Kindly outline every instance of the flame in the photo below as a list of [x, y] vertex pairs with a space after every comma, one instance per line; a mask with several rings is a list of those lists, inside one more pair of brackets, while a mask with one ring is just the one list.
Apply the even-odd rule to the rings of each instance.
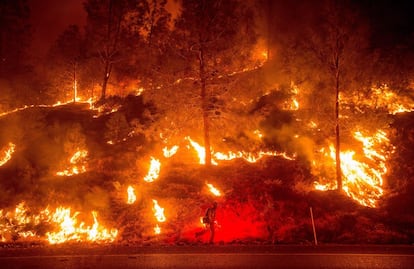
[[157, 235], [161, 233], [161, 229], [157, 223], [156, 226], [154, 228], [154, 233], [157, 234]]
[[214, 195], [218, 197], [219, 196], [221, 196], [221, 192], [215, 187], [211, 184], [210, 183], [206, 183], [207, 187], [208, 187], [210, 192]]
[[299, 110], [300, 105], [299, 104], [298, 99], [297, 101], [297, 96], [299, 92], [299, 88], [292, 82], [291, 83], [291, 96], [290, 101], [286, 101], [284, 105], [284, 109], [289, 110], [295, 110], [293, 111]]
[[260, 130], [256, 130], [255, 129], [254, 134], [258, 136], [259, 139], [262, 139], [263, 137], [263, 135]]
[[74, 95], [74, 99], [75, 101], [79, 98], [77, 97], [78, 93], [77, 80], [75, 79], [73, 83]]
[[284, 152], [268, 151], [261, 151], [257, 153], [253, 153], [241, 151], [235, 152], [229, 151], [227, 154], [219, 152], [214, 153], [214, 157], [218, 160], [231, 160], [237, 158], [241, 158], [251, 163], [254, 163], [258, 161], [262, 158], [266, 156], [275, 156], [282, 157], [289, 160], [294, 160], [296, 156], [290, 156], [286, 153]]
[[80, 150], [78, 151], [71, 157], [70, 162], [70, 163], [75, 164], [79, 163], [78, 162], [86, 157], [88, 153], [88, 151], [84, 150]]
[[77, 217], [80, 212], [76, 212], [71, 216], [71, 208], [58, 207], [52, 217], [52, 221], [60, 226], [60, 230], [56, 232], [50, 232], [46, 233], [47, 239], [51, 244], [56, 244], [63, 243], [69, 241], [81, 241], [104, 242], [113, 242], [117, 236], [118, 232], [115, 228], [109, 231], [105, 228], [99, 225], [97, 218], [97, 212], [92, 210], [92, 214], [94, 221], [92, 227], [84, 227], [85, 225], [83, 221], [78, 225]]
[[9, 142], [8, 147], [3, 151], [3, 155], [0, 159], [0, 167], [7, 163], [11, 158], [13, 153], [14, 153], [15, 149], [15, 144]]
[[321, 131], [320, 130], [317, 123], [314, 121], [310, 121], [307, 125], [308, 127], [312, 129], [316, 129], [317, 131]]
[[45, 240], [46, 240], [51, 244], [57, 244], [69, 241], [111, 242], [112, 242], [116, 239], [118, 232], [116, 229], [107, 230], [99, 224], [96, 211], [92, 211], [93, 225], [86, 227], [84, 222], [78, 223], [77, 217], [81, 214], [78, 211], [71, 215], [71, 208], [59, 207], [52, 213], [48, 207], [36, 214], [31, 214], [32, 211], [27, 209], [25, 202], [20, 202], [12, 212], [3, 213], [3, 210], [0, 210], [0, 233], [1, 241], [5, 242], [7, 241], [6, 237], [17, 233], [18, 237], [42, 239], [42, 237], [32, 230], [27, 230], [27, 228], [31, 228], [40, 224], [48, 224], [56, 227], [58, 231], [47, 232]]
[[169, 149], [166, 147], [163, 148], [163, 154], [165, 158], [169, 158], [176, 154], [179, 148], [179, 146], [177, 145], [175, 145]]
[[47, 221], [48, 217], [44, 213], [48, 213], [47, 209], [41, 212], [37, 215], [29, 215], [25, 203], [21, 201], [16, 207], [13, 211], [4, 213], [4, 211], [0, 209], [0, 241], [4, 242], [8, 241], [6, 237], [10, 237], [14, 234], [17, 234], [18, 237], [27, 238], [38, 238], [38, 235], [33, 231], [23, 230], [27, 226], [32, 227], [37, 225], [46, 219]]
[[384, 84], [377, 87], [375, 86], [371, 88], [371, 93], [367, 96], [361, 96], [355, 95], [345, 96], [341, 96], [344, 103], [353, 104], [357, 104], [361, 106], [366, 106], [375, 109], [384, 109], [388, 111], [388, 113], [394, 115], [398, 113], [409, 112], [414, 111], [414, 103], [412, 97], [400, 95], [390, 89], [388, 85]]
[[160, 207], [157, 200], [153, 199], [153, 209], [154, 215], [156, 218], [158, 222], [165, 222], [166, 220], [166, 218], [164, 214], [164, 208]]
[[[354, 150], [341, 151], [340, 155], [341, 161], [341, 167], [343, 175], [343, 189], [347, 195], [355, 200], [362, 205], [369, 207], [375, 207], [377, 201], [383, 194], [383, 177], [387, 171], [386, 162], [389, 156], [388, 151], [384, 148], [390, 148], [389, 141], [384, 131], [379, 130], [372, 136], [363, 136], [362, 132], [358, 131], [354, 132], [354, 138], [362, 143], [364, 155], [358, 158]], [[320, 190], [336, 189], [336, 183], [330, 182], [324, 184], [316, 182], [314, 188]], [[335, 160], [335, 149], [333, 145], [330, 145], [330, 150], [329, 155], [334, 166]], [[323, 148], [320, 152], [326, 152]]]
[[[192, 140], [188, 135], [185, 139], [187, 139], [190, 143], [192, 147], [196, 150], [199, 159], [199, 163], [201, 164], [205, 164], [205, 148], [196, 142]], [[212, 164], [215, 165], [217, 165], [217, 163], [213, 160], [212, 159]]]
[[132, 186], [128, 186], [127, 192], [128, 194], [127, 204], [133, 204], [136, 200], [136, 196], [134, 192], [134, 188]]
[[251, 61], [257, 66], [261, 66], [265, 64], [269, 59], [268, 47], [267, 45], [263, 39], [260, 40], [259, 39], [256, 45], [252, 50]]
[[206, 225], [203, 221], [203, 217], [201, 217], [199, 218], [201, 226], [206, 227]]
[[390, 114], [394, 114], [413, 111], [414, 109], [414, 104], [412, 100], [408, 98], [406, 98], [399, 96], [394, 92], [392, 92], [388, 85], [384, 84], [379, 87], [372, 87], [373, 99], [375, 99], [371, 104], [375, 104], [376, 108], [381, 107], [386, 107]]
[[78, 166], [79, 163], [83, 163], [88, 154], [88, 150], [78, 150], [78, 151], [74, 153], [74, 155], [70, 158], [70, 162], [73, 166], [71, 168], [65, 169], [67, 170], [57, 172], [56, 175], [61, 176], [70, 176], [75, 175], [86, 172], [86, 168], [85, 165]]
[[155, 157], [151, 157], [151, 161], [149, 170], [147, 174], [144, 178], [145, 181], [148, 182], [152, 182], [159, 177], [160, 168], [161, 164], [159, 160], [154, 158]]
[[142, 87], [141, 87], [137, 89], [136, 88], [135, 95], [138, 96], [142, 95], [142, 93], [143, 93], [145, 89]]
[[268, 52], [266, 51], [262, 51], [261, 56], [265, 59], [267, 60], [268, 58]]
[[[227, 153], [217, 152], [212, 152], [212, 165], [218, 165], [217, 161], [221, 160], [222, 161], [227, 161], [232, 160], [237, 158], [241, 158], [251, 163], [254, 163], [258, 161], [262, 158], [266, 156], [277, 156], [282, 157], [289, 160], [294, 160], [296, 156], [289, 156], [286, 152], [266, 151], [260, 151], [257, 153], [253, 153], [242, 151], [232, 152], [234, 151], [228, 151]], [[185, 138], [190, 142], [191, 146], [195, 149], [198, 155], [200, 164], [205, 164], [205, 149], [196, 142], [189, 137]]]
[[[42, 104], [38, 105], [26, 105], [22, 107], [13, 109], [11, 110], [0, 113], [0, 117], [1, 117], [14, 113], [21, 111], [23, 111], [30, 108], [46, 108], [62, 106], [67, 105], [73, 103], [73, 98], [69, 98], [71, 99], [67, 101], [58, 101], [55, 103], [51, 105]], [[89, 104], [89, 109], [95, 109], [93, 105], [93, 103], [96, 101], [92, 99], [94, 98], [90, 98], [86, 100], [83, 98], [75, 97], [75, 101], [78, 103]]]

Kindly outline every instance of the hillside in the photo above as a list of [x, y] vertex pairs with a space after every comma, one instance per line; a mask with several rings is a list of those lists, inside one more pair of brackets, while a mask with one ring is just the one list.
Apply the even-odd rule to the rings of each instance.
[[[91, 240], [88, 233], [66, 241], [95, 241], [105, 243], [111, 242], [134, 244], [193, 244], [207, 241], [208, 234], [201, 238], [195, 238], [195, 233], [203, 228], [200, 219], [209, 205], [214, 201], [218, 202], [216, 242], [252, 244], [287, 244], [291, 243], [312, 244], [314, 239], [310, 212], [312, 208], [319, 243], [379, 243], [408, 244], [414, 242], [414, 216], [412, 206], [412, 163], [400, 161], [413, 155], [413, 114], [409, 113], [396, 119], [393, 127], [396, 131], [393, 142], [397, 149], [391, 163], [390, 184], [395, 190], [398, 183], [395, 178], [404, 174], [404, 186], [390, 195], [384, 195], [376, 208], [364, 207], [348, 197], [335, 191], [316, 191], [313, 186], [315, 179], [307, 162], [300, 158], [286, 158], [282, 156], [266, 156], [255, 162], [251, 162], [238, 158], [207, 168], [199, 164], [197, 155], [186, 140], [174, 156], [167, 158], [157, 146], [146, 142], [143, 136], [131, 134], [131, 122], [140, 120], [145, 107], [140, 97], [131, 96], [125, 99], [113, 101], [118, 104], [117, 111], [96, 111], [83, 104], [71, 104], [55, 107], [35, 107], [15, 112], [0, 118], [0, 150], [6, 149], [11, 142], [15, 147], [10, 159], [0, 167], [0, 223], [1, 238], [6, 242], [51, 241], [52, 235], [68, 236], [68, 231], [49, 213], [60, 207], [70, 209], [66, 216], [80, 232], [95, 230], [101, 239]], [[160, 161], [159, 177], [150, 182], [144, 181], [149, 169], [151, 157]], [[154, 216], [155, 200], [163, 210], [165, 221], [160, 221]], [[136, 201], [127, 204], [129, 186], [133, 188]], [[207, 184], [211, 184], [221, 192], [217, 197], [210, 191]]]

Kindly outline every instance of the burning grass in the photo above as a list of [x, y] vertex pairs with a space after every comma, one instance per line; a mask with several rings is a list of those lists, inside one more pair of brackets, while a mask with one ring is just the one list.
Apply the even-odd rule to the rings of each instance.
[[[78, 114], [66, 117], [70, 123], [59, 123], [53, 122], [59, 117], [49, 114], [36, 123], [47, 122], [41, 127], [43, 132], [31, 140], [15, 142], [18, 151], [8, 155], [8, 161], [1, 168], [1, 196], [0, 232], [4, 241], [15, 242], [38, 240], [49, 243], [74, 242], [133, 244], [192, 244], [202, 242], [207, 238], [196, 239], [194, 233], [203, 228], [200, 218], [213, 201], [218, 201], [216, 242], [231, 243], [310, 243], [313, 239], [309, 208], [313, 209], [319, 241], [327, 243], [407, 243], [414, 239], [413, 229], [400, 230], [387, 220], [393, 208], [386, 207], [385, 195], [378, 189], [368, 189], [369, 194], [375, 196], [375, 208], [367, 208], [342, 194], [331, 191], [315, 191], [313, 183], [318, 179], [311, 172], [310, 164], [300, 156], [274, 151], [251, 153], [244, 151], [212, 152], [217, 165], [208, 168], [199, 163], [203, 148], [194, 140], [187, 139], [188, 144], [172, 145], [158, 152], [150, 147], [137, 151], [137, 147], [142, 147], [142, 141], [130, 139], [111, 145], [107, 144], [101, 133], [105, 125], [105, 117], [77, 120]], [[355, 138], [362, 146], [362, 153], [370, 168], [377, 167], [370, 175], [376, 181], [363, 187], [378, 186], [382, 191], [385, 169], [382, 163], [392, 157], [379, 150], [373, 151], [372, 145], [380, 141], [389, 142], [382, 132], [370, 137], [356, 131]], [[69, 177], [56, 175], [57, 168], [62, 163], [69, 172], [75, 165], [83, 173], [74, 173]], [[70, 137], [71, 144], [62, 147], [60, 137]], [[362, 176], [346, 183], [349, 191]], [[412, 219], [407, 218], [400, 226], [412, 223]], [[326, 151], [326, 160], [332, 161], [330, 154]], [[71, 121], [82, 122], [74, 126]], [[361, 162], [359, 157], [350, 160]], [[56, 141], [48, 139], [52, 134]], [[19, 176], [14, 175], [16, 170], [20, 172]], [[59, 133], [61, 127], [66, 132]], [[49, 143], [47, 148], [40, 147]], [[5, 153], [9, 147], [3, 147]]]

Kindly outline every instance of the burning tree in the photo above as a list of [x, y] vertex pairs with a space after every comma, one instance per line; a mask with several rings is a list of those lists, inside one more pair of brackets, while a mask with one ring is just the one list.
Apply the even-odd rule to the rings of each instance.
[[[229, 135], [230, 130], [237, 134], [235, 120], [236, 116], [248, 118], [249, 103], [259, 88], [249, 87], [239, 88], [240, 74], [251, 71], [258, 67], [252, 56], [252, 50], [256, 42], [253, 23], [251, 19], [252, 9], [242, 1], [183, 1], [181, 13], [175, 24], [171, 38], [174, 45], [173, 57], [176, 61], [170, 65], [170, 72], [176, 74], [176, 79], [174, 83], [162, 86], [143, 95], [155, 104], [159, 114], [157, 126], [164, 126], [162, 134], [164, 138], [172, 140], [183, 137], [183, 133], [202, 138], [205, 150], [205, 162], [208, 167], [211, 163], [212, 138], [221, 139]], [[161, 132], [155, 131], [153, 137]], [[224, 124], [227, 119], [231, 124]], [[194, 134], [195, 129], [200, 133]]]
[[310, 89], [308, 103], [303, 104], [303, 108], [311, 109], [317, 113], [311, 113], [317, 120], [319, 129], [329, 137], [333, 128], [335, 136], [334, 140], [337, 188], [342, 191], [341, 150], [341, 139], [340, 126], [346, 123], [345, 111], [340, 110], [345, 107], [342, 100], [344, 95], [351, 95], [359, 89], [370, 88], [372, 70], [366, 63], [373, 59], [368, 56], [372, 55], [368, 48], [368, 32], [361, 19], [348, 5], [334, 1], [327, 1], [320, 7], [322, 15], [316, 19], [308, 19], [303, 22], [307, 25], [299, 32], [294, 41], [296, 46], [294, 50], [295, 55], [291, 55], [290, 63], [292, 70], [299, 70], [299, 72], [291, 74], [294, 81], [301, 82], [299, 88]]

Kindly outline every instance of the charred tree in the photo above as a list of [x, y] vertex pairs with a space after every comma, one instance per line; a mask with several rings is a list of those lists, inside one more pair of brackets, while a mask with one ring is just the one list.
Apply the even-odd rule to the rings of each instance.
[[[226, 94], [230, 96], [229, 91], [236, 78], [230, 75], [246, 68], [250, 59], [249, 54], [256, 40], [253, 30], [254, 24], [249, 16], [250, 8], [242, 1], [226, 1], [218, 0], [210, 1], [204, 0], [200, 1], [186, 0], [182, 2], [182, 12], [176, 23], [173, 35], [176, 42], [174, 49], [179, 57], [178, 64], [172, 67], [175, 73], [180, 75], [186, 79], [179, 82], [185, 85], [184, 81], [194, 81], [195, 83], [187, 88], [188, 92], [188, 98], [179, 100], [175, 98], [178, 102], [191, 101], [187, 105], [191, 110], [185, 113], [193, 119], [196, 112], [200, 116], [198, 122], [192, 119], [186, 123], [193, 123], [192, 130], [196, 126], [200, 128], [200, 137], [202, 137], [205, 150], [205, 158], [204, 162], [207, 166], [211, 165], [211, 141], [214, 135], [220, 128], [212, 122], [223, 119], [222, 107], [225, 102], [224, 98]], [[193, 89], [192, 85], [197, 85], [197, 94]]]

